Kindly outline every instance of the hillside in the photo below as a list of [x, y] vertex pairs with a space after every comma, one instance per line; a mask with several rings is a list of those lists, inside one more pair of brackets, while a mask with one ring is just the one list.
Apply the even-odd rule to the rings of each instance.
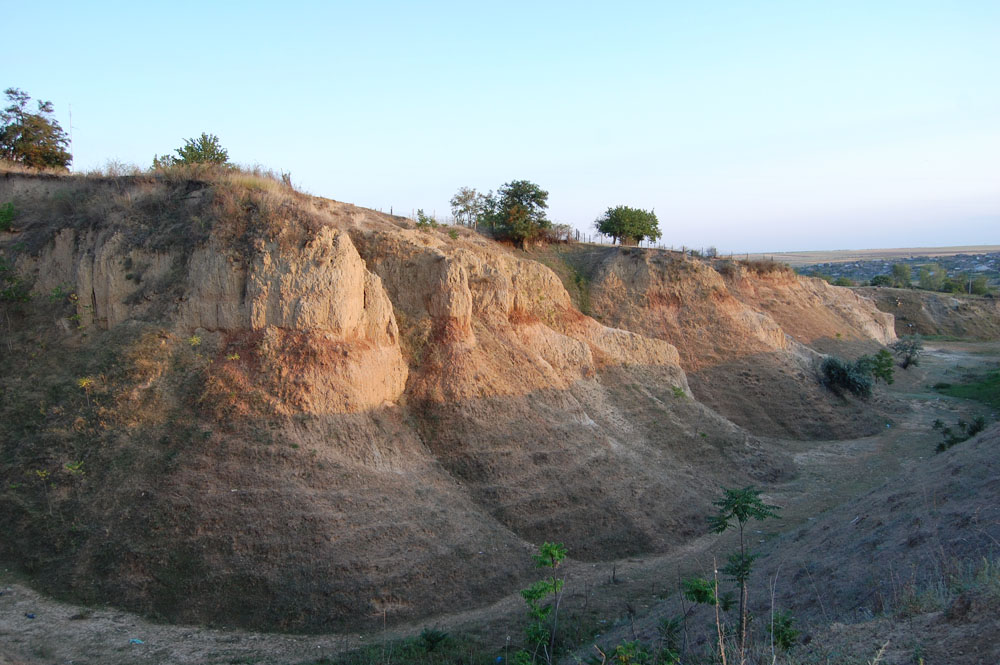
[[[293, 631], [327, 631], [367, 625], [373, 614], [393, 623], [483, 605], [514, 591], [533, 575], [528, 554], [544, 539], [565, 541], [577, 563], [672, 551], [696, 537], [720, 485], [775, 483], [794, 473], [789, 454], [757, 434], [826, 438], [879, 426], [869, 408], [826, 392], [816, 378], [817, 348], [874, 347], [893, 338], [889, 319], [852, 293], [786, 274], [764, 275], [739, 269], [729, 274], [663, 253], [611, 249], [589, 277], [593, 318], [581, 313], [556, 273], [466, 229], [417, 229], [408, 220], [301, 194], [254, 174], [175, 172], [166, 177], [92, 178], [3, 175], [0, 201], [12, 201], [18, 213], [0, 248], [32, 299], [5, 303], [0, 446], [0, 555], [46, 593], [84, 603], [109, 603], [163, 620]], [[818, 426], [799, 418], [816, 412]]]
[[631, 249], [582, 246], [553, 249], [539, 257], [564, 274], [564, 283], [582, 295], [587, 309], [602, 322], [670, 342], [675, 346], [695, 397], [727, 418], [758, 435], [813, 439], [853, 437], [878, 431], [886, 415], [882, 409], [860, 408], [833, 395], [815, 379], [820, 352], [855, 356], [895, 340], [891, 317], [879, 312], [871, 302], [846, 289], [833, 287], [820, 280], [799, 277], [779, 264], [695, 260], [678, 253]]
[[[997, 543], [1000, 536], [1000, 478], [996, 453], [1000, 440], [1000, 425], [994, 427], [940, 455], [916, 459], [875, 487], [778, 535], [760, 525], [770, 537], [760, 548], [751, 585], [751, 611], [766, 622], [772, 609], [793, 614], [802, 638], [788, 657], [788, 662], [870, 663], [883, 646], [882, 663], [900, 665], [917, 662], [982, 665], [1000, 662], [1000, 628], [995, 613], [1000, 604], [1000, 570], [997, 566]], [[673, 597], [653, 608], [634, 630], [648, 643], [655, 643], [659, 621], [683, 612], [683, 604]], [[714, 646], [713, 618], [708, 608], [700, 608], [688, 621], [690, 642], [709, 652]], [[699, 557], [701, 571], [712, 564], [707, 552]], [[770, 649], [766, 643], [755, 648], [770, 659]], [[623, 636], [628, 632], [620, 630], [607, 641]]]
[[920, 290], [879, 287], [859, 287], [854, 290], [864, 297], [871, 299], [881, 311], [893, 314], [896, 334], [900, 336], [919, 334], [925, 336], [944, 336], [983, 340], [1000, 339], [1000, 298], [972, 296], [961, 294], [946, 294]]

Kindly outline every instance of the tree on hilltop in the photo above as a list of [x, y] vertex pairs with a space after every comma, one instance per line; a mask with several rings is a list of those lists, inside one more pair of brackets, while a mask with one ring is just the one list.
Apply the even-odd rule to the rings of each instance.
[[203, 132], [199, 138], [184, 139], [185, 145], [175, 150], [177, 156], [170, 155], [154, 156], [153, 163], [153, 169], [164, 168], [177, 164], [205, 164], [224, 165], [228, 164], [228, 152], [222, 147], [217, 135], [209, 134]]
[[52, 116], [54, 112], [52, 103], [48, 101], [37, 101], [37, 112], [31, 113], [26, 109], [31, 98], [28, 94], [17, 88], [9, 88], [4, 91], [11, 104], [0, 112], [0, 158], [32, 168], [67, 168], [73, 157], [65, 148], [70, 144], [65, 132]]
[[661, 233], [658, 227], [658, 220], [654, 212], [620, 205], [606, 211], [604, 216], [595, 221], [595, 226], [600, 233], [611, 236], [621, 245], [626, 241], [631, 241], [637, 244], [644, 239], [655, 240], [661, 237]]
[[473, 188], [461, 187], [455, 195], [450, 200], [451, 209], [457, 223], [473, 228], [477, 227], [479, 219], [483, 211], [484, 207], [485, 196], [479, 193]]
[[553, 225], [545, 216], [547, 205], [548, 192], [542, 189], [536, 184], [526, 180], [516, 180], [503, 184], [495, 195], [491, 193], [483, 198], [483, 207], [480, 218], [493, 232], [497, 237], [511, 240], [520, 245], [540, 237]]

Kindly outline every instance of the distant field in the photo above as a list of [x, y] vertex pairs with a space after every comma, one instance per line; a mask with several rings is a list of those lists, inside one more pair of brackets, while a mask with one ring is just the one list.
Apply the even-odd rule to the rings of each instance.
[[825, 263], [838, 263], [862, 260], [893, 259], [901, 259], [924, 256], [931, 257], [941, 257], [962, 254], [975, 254], [1000, 252], [1000, 245], [976, 245], [971, 246], [904, 248], [814, 251], [790, 252], [756, 253], [749, 254], [749, 259], [758, 259], [771, 258], [794, 267]]

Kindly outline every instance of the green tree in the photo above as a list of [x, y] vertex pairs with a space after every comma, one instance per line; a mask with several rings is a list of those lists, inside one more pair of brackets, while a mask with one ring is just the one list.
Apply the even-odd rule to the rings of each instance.
[[526, 180], [515, 180], [500, 187], [496, 195], [490, 194], [484, 197], [482, 218], [489, 226], [497, 237], [510, 240], [522, 246], [527, 242], [543, 236], [545, 230], [551, 227], [551, 222], [544, 216], [547, 208], [548, 192], [542, 189], [536, 184]]
[[30, 301], [30, 290], [29, 286], [17, 273], [14, 268], [13, 264], [4, 257], [0, 255], [0, 304], [10, 304], [13, 308]]
[[895, 263], [892, 267], [892, 277], [893, 285], [900, 288], [909, 288], [911, 285], [912, 276], [911, 265], [904, 263]]
[[53, 117], [53, 104], [48, 101], [37, 101], [37, 112], [31, 113], [26, 109], [31, 98], [28, 94], [16, 88], [7, 88], [5, 93], [10, 103], [0, 114], [0, 158], [21, 164], [33, 168], [67, 168], [73, 157], [66, 149], [69, 143], [65, 132]]
[[627, 241], [637, 244], [645, 239], [656, 240], [662, 235], [658, 227], [658, 220], [654, 212], [622, 205], [608, 209], [603, 216], [595, 221], [595, 227], [602, 234], [611, 236], [620, 244]]
[[871, 396], [874, 381], [872, 376], [875, 360], [872, 356], [862, 356], [854, 363], [847, 362], [832, 356], [825, 359], [821, 365], [821, 370], [825, 385], [839, 395], [845, 389], [861, 398], [867, 398]]
[[747, 600], [747, 585], [756, 556], [747, 549], [745, 535], [745, 526], [751, 519], [761, 521], [770, 518], [778, 518], [778, 506], [766, 504], [760, 497], [760, 492], [750, 486], [740, 489], [724, 489], [724, 496], [713, 504], [718, 508], [718, 512], [709, 518], [710, 528], [715, 533], [720, 534], [735, 526], [739, 531], [740, 550], [730, 556], [723, 571], [740, 586], [739, 610], [740, 626], [740, 652], [745, 655], [748, 617]]
[[895, 355], [900, 358], [900, 365], [905, 371], [910, 366], [915, 366], [919, 365], [919, 358], [923, 350], [923, 343], [919, 336], [914, 335], [901, 338], [895, 342], [890, 347]]
[[947, 275], [944, 269], [938, 264], [928, 264], [920, 267], [918, 277], [918, 284], [921, 289], [936, 291], [942, 291]]
[[13, 221], [17, 215], [17, 211], [12, 201], [0, 206], [0, 231], [10, 231], [12, 226]]
[[[554, 650], [557, 627], [559, 605], [562, 597], [563, 579], [553, 576], [535, 582], [528, 588], [520, 591], [528, 607], [529, 623], [526, 629], [526, 641], [532, 652], [522, 651], [514, 657], [516, 663], [535, 663], [540, 651], [547, 663], [554, 662]], [[545, 542], [533, 558], [537, 567], [556, 569], [565, 558], [567, 551], [563, 544]], [[550, 596], [554, 597], [551, 604], [542, 604]]]
[[890, 351], [886, 349], [882, 349], [875, 355], [872, 370], [872, 374], [876, 381], [881, 380], [890, 385], [894, 383], [894, 362], [893, 357]]
[[790, 649], [798, 639], [801, 632], [794, 627], [795, 620], [794, 617], [790, 612], [779, 611], [772, 614], [770, 629], [773, 644], [778, 647], [784, 650]]
[[474, 188], [461, 187], [455, 195], [451, 198], [450, 202], [452, 213], [457, 223], [473, 228], [477, 227], [479, 219], [484, 209], [484, 202], [485, 196], [479, 193]]
[[987, 278], [984, 276], [978, 276], [971, 279], [969, 287], [969, 291], [971, 294], [982, 295], [989, 293], [989, 288]]
[[871, 286], [892, 286], [894, 283], [891, 275], [881, 274], [873, 277], [870, 281]]
[[205, 164], [228, 165], [228, 153], [222, 146], [217, 136], [203, 132], [200, 137], [191, 139], [184, 139], [185, 145], [175, 150], [177, 155], [154, 156], [153, 163], [153, 169], [168, 167], [177, 164]]
[[429, 216], [424, 213], [423, 209], [418, 209], [417, 212], [416, 226], [421, 229], [437, 228], [438, 224], [437, 220], [433, 216]]
[[[876, 382], [881, 380], [889, 384], [894, 383], [894, 362], [892, 354], [886, 349], [881, 349], [875, 356], [863, 355], [856, 360], [853, 366], [849, 370], [863, 377], [869, 385], [872, 379]], [[860, 396], [870, 396], [870, 384], [868, 393]], [[848, 389], [850, 389], [850, 385], [845, 385]]]

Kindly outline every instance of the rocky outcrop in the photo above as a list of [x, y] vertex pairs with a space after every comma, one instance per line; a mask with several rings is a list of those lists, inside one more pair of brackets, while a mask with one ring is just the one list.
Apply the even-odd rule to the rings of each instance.
[[[250, 257], [243, 256], [214, 238], [185, 257], [181, 251], [154, 253], [129, 245], [122, 231], [100, 230], [82, 234], [64, 228], [36, 259], [24, 262], [23, 268], [32, 275], [35, 294], [42, 296], [58, 288], [77, 293], [75, 318], [80, 325], [109, 329], [130, 319], [149, 319], [157, 314], [168, 317], [173, 330], [188, 335], [205, 330], [232, 335], [244, 331], [268, 331], [264, 339], [270, 349], [282, 349], [287, 338], [277, 331], [293, 331], [308, 336], [304, 343], [327, 350], [322, 359], [298, 370], [301, 397], [295, 404], [312, 412], [351, 412], [395, 403], [404, 391], [408, 371], [399, 346], [398, 331], [391, 304], [377, 275], [367, 271], [347, 232], [323, 226], [307, 244], [293, 252], [281, 249], [276, 242], [259, 241]], [[272, 371], [284, 374], [279, 362]]]

